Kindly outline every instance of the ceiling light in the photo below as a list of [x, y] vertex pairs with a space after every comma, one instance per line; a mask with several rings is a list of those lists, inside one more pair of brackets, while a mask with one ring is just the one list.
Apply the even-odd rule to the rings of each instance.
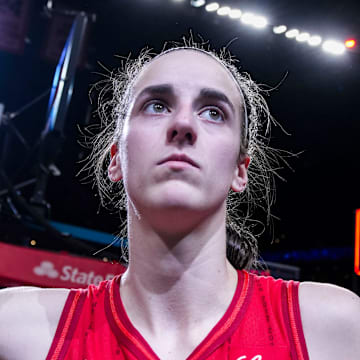
[[248, 12], [243, 14], [241, 20], [244, 24], [248, 24], [248, 25], [252, 24], [252, 23], [254, 19], [254, 14]]
[[221, 16], [224, 16], [229, 14], [231, 10], [230, 7], [222, 7], [217, 10], [217, 14]]
[[322, 40], [322, 38], [320, 36], [316, 35], [315, 36], [311, 36], [308, 40], [308, 44], [312, 46], [317, 46], [321, 44]]
[[353, 39], [348, 39], [350, 40], [345, 41], [345, 45], [347, 48], [351, 48], [355, 47], [356, 43], [357, 42]]
[[295, 29], [290, 29], [292, 30], [288, 30], [285, 34], [286, 37], [289, 38], [296, 38], [299, 34], [299, 30]]
[[257, 28], [265, 28], [268, 23], [267, 19], [265, 17], [261, 16], [254, 16], [253, 20], [252, 25]]
[[190, 2], [191, 6], [199, 8], [197, 7], [201, 7], [205, 5], [206, 1], [204, 0], [190, 0]]
[[229, 13], [229, 17], [233, 19], [239, 19], [241, 17], [242, 13], [242, 11], [238, 9], [231, 9]]
[[262, 28], [266, 26], [267, 24], [268, 23], [266, 18], [265, 17], [256, 15], [252, 13], [247, 12], [242, 15], [241, 20], [244, 24], [251, 25], [257, 28]]
[[273, 27], [273, 31], [275, 34], [279, 34], [284, 33], [287, 29], [288, 28], [284, 25], [279, 25], [281, 26], [275, 26]]
[[301, 33], [296, 36], [296, 40], [300, 42], [304, 42], [309, 40], [310, 38], [310, 34], [305, 32], [303, 33]]
[[214, 2], [213, 3], [207, 4], [205, 7], [206, 11], [211, 12], [218, 10], [220, 6], [219, 5], [218, 3]]
[[345, 51], [345, 45], [340, 42], [333, 40], [328, 40], [323, 43], [322, 47], [324, 51], [337, 55], [340, 55], [344, 53]]

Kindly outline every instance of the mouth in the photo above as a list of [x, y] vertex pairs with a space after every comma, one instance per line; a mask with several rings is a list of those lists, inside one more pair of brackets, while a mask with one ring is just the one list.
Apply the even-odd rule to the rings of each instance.
[[170, 156], [159, 162], [158, 165], [165, 164], [163, 163], [170, 162], [178, 162], [179, 164], [184, 163], [190, 164], [190, 165], [194, 167], [199, 168], [199, 166], [196, 162], [186, 155], [184, 154], [174, 154]]

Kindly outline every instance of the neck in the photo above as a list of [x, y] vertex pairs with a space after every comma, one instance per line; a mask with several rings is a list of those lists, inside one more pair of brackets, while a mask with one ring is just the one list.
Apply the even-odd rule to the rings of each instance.
[[[123, 302], [130, 318], [142, 328], [148, 328], [152, 332], [162, 331], [165, 326], [177, 324], [179, 331], [192, 327], [194, 322], [209, 321], [209, 314], [213, 314], [218, 321], [229, 305], [235, 291], [237, 280], [236, 272], [226, 259], [225, 209], [222, 208], [211, 216], [195, 221], [196, 216], [189, 217], [193, 220], [181, 229], [177, 228], [174, 224], [183, 219], [180, 214], [176, 214], [173, 225], [169, 216], [163, 223], [167, 224], [167, 228], [158, 228], [148, 221], [146, 216], [138, 217], [129, 209], [129, 256], [130, 260], [128, 269], [122, 278], [121, 289]], [[135, 313], [140, 313], [141, 317], [137, 318]], [[177, 229], [171, 232], [168, 228]], [[163, 311], [170, 308], [172, 311]]]

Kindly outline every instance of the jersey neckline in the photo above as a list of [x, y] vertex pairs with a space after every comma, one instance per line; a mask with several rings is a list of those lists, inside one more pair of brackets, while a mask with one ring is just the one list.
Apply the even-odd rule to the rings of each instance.
[[[187, 360], [199, 360], [206, 359], [212, 352], [226, 341], [237, 328], [246, 311], [251, 296], [253, 285], [253, 276], [244, 270], [237, 270], [238, 280], [236, 289], [231, 302], [224, 314], [217, 323], [188, 357]], [[156, 360], [160, 359], [141, 334], [130, 321], [123, 304], [120, 295], [120, 284], [121, 274], [112, 279], [108, 284], [105, 299], [105, 308], [107, 317], [110, 325], [118, 341], [126, 345], [131, 352], [139, 359]]]

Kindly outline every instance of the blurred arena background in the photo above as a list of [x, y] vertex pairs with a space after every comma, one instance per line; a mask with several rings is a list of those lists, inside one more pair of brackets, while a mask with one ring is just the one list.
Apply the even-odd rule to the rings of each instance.
[[69, 1], [1, 0], [0, 8], [0, 286], [25, 285], [70, 287], [85, 286], [123, 270], [117, 262], [119, 255], [118, 244], [93, 255], [112, 241], [118, 232], [119, 214], [111, 213], [100, 207], [96, 191], [83, 177], [76, 177], [88, 152], [79, 144], [80, 134], [78, 129], [95, 122], [96, 101], [90, 102], [88, 93], [91, 86], [102, 78], [98, 73], [105, 73], [99, 62], [109, 69], [119, 67], [120, 59], [113, 55], [136, 56], [145, 45], [159, 52], [165, 41], [176, 41], [192, 33], [196, 39], [199, 35], [217, 49], [226, 46], [240, 61], [241, 69], [250, 73], [255, 80], [271, 89], [266, 97], [273, 115], [290, 135], [275, 127], [272, 132], [272, 146], [300, 155], [288, 159], [292, 169], [284, 167], [280, 172], [285, 181], [277, 180], [277, 200], [272, 212], [275, 218], [273, 230], [267, 229], [259, 238], [260, 253], [268, 267], [267, 273], [279, 277], [310, 281], [331, 282], [360, 293], [359, 249], [360, 215], [356, 232], [356, 209], [360, 208], [360, 140], [359, 97], [360, 75], [360, 21], [357, 1], [308, 1], [220, 0], [216, 3], [203, 0], [141, 0]]

